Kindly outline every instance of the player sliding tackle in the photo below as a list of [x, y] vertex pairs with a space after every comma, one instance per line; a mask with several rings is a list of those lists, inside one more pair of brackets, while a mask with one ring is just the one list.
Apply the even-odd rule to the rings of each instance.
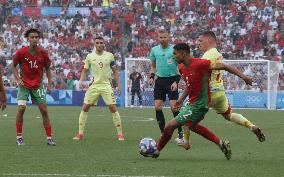
[[179, 109], [187, 96], [190, 96], [187, 104], [185, 107], [177, 116], [167, 123], [161, 137], [158, 142], [157, 149], [154, 154], [141, 154], [148, 157], [158, 158], [161, 151], [171, 138], [174, 131], [178, 126], [185, 125], [189, 127], [193, 131], [203, 136], [218, 145], [229, 161], [231, 157], [230, 143], [227, 141], [223, 141], [207, 129], [207, 128], [197, 124], [202, 120], [209, 109], [210, 97], [209, 80], [212, 70], [225, 70], [242, 78], [247, 84], [252, 85], [252, 78], [246, 76], [237, 69], [223, 63], [216, 63], [212, 61], [208, 60], [204, 60], [196, 58], [192, 58], [190, 55], [190, 48], [186, 43], [181, 43], [174, 46], [174, 57], [179, 64], [179, 70], [183, 78], [186, 83], [186, 87], [184, 92], [178, 100], [175, 106], [176, 109]]

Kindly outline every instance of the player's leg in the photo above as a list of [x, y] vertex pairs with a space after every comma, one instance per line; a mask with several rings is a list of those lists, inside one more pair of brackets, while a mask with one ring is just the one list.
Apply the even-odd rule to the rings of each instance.
[[25, 112], [26, 106], [27, 101], [30, 93], [29, 90], [23, 87], [19, 86], [18, 89], [17, 99], [18, 101], [18, 108], [16, 118], [16, 144], [19, 145], [24, 145], [23, 136], [22, 138], [23, 122], [23, 116]]
[[264, 135], [259, 127], [255, 125], [245, 117], [242, 115], [237, 113], [233, 113], [228, 100], [224, 92], [222, 92], [220, 93], [212, 94], [212, 108], [216, 110], [218, 112], [216, 113], [222, 114], [222, 115], [225, 119], [230, 121], [248, 128], [255, 134], [260, 142], [266, 141], [265, 140], [265, 135]]
[[163, 80], [160, 79], [162, 78], [157, 78], [155, 82], [154, 95], [154, 99], [156, 119], [158, 123], [161, 134], [164, 130], [165, 124], [165, 118], [162, 110], [164, 101], [166, 100], [166, 89], [164, 85]]
[[135, 92], [135, 91], [132, 87], [131, 92], [131, 108], [135, 107], [134, 106]]
[[89, 110], [92, 105], [96, 105], [99, 98], [100, 93], [99, 92], [94, 86], [90, 86], [87, 91], [84, 98], [84, 102], [82, 108], [82, 109], [79, 116], [79, 130], [78, 134], [74, 135], [76, 136], [72, 138], [75, 140], [83, 140], [84, 136], [85, 125], [86, 125], [88, 114]]
[[118, 140], [123, 141], [124, 139], [122, 128], [121, 118], [119, 113], [117, 109], [116, 103], [116, 99], [112, 89], [109, 85], [109, 88], [106, 88], [102, 89], [101, 95], [106, 105], [108, 105], [108, 106], [113, 118], [113, 122], [117, 130], [117, 134]]
[[[174, 104], [175, 106], [177, 99], [178, 101], [179, 95], [178, 90], [174, 91], [171, 90], [171, 86], [174, 81], [175, 80], [169, 80], [168, 83], [167, 91], [168, 97], [170, 101], [170, 106], [174, 117], [176, 117], [179, 113], [179, 111], [175, 109], [174, 108]], [[178, 144], [182, 144], [183, 142], [183, 133], [182, 128], [181, 126], [177, 128], [178, 130], [178, 138], [175, 139], [176, 143]]]
[[[174, 117], [176, 117], [180, 112], [174, 109], [174, 105], [175, 105], [177, 100], [172, 98], [172, 96], [171, 96], [172, 94], [169, 94], [170, 104], [171, 109]], [[182, 127], [180, 126], [176, 129], [178, 129], [178, 138], [175, 139], [175, 140], [177, 144], [182, 144], [183, 142], [183, 134]]]
[[141, 89], [139, 89], [141, 88], [137, 89], [137, 94], [139, 101], [139, 105], [141, 109], [143, 104], [142, 103]]
[[52, 129], [50, 121], [48, 114], [46, 102], [45, 97], [45, 93], [43, 88], [42, 85], [39, 89], [35, 90], [31, 90], [31, 99], [37, 104], [43, 119], [43, 124], [45, 131], [47, 139], [47, 144], [53, 146], [57, 145], [56, 144], [52, 138]]

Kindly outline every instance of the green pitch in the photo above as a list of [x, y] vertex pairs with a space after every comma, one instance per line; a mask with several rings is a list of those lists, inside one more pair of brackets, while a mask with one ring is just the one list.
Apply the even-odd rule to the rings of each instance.
[[[90, 111], [85, 132], [85, 140], [76, 142], [72, 138], [78, 130], [78, 118], [80, 111], [80, 107], [49, 107], [49, 114], [52, 120], [54, 138], [58, 145], [53, 148], [46, 145], [45, 135], [40, 114], [36, 107], [28, 107], [24, 119], [24, 138], [26, 145], [19, 147], [15, 144], [15, 124], [16, 106], [8, 106], [7, 110], [0, 114], [0, 176], [96, 176], [100, 177], [107, 176], [163, 176], [182, 177], [186, 176], [205, 177], [263, 177], [279, 177], [284, 175], [284, 112], [278, 111], [248, 110], [239, 110], [235, 111], [245, 115], [253, 122], [261, 127], [266, 135], [266, 141], [262, 143], [258, 142], [255, 136], [245, 128], [226, 121], [214, 112], [210, 112], [202, 123], [207, 126], [220, 137], [230, 140], [233, 155], [232, 160], [228, 161], [216, 145], [204, 139], [198, 135], [192, 133], [192, 149], [186, 151], [178, 147], [171, 141], [165, 148], [158, 159], [145, 158], [140, 155], [137, 147], [140, 139], [149, 136], [156, 139], [160, 136], [157, 124], [154, 117], [154, 109], [120, 109], [126, 141], [118, 142], [111, 115], [107, 108], [94, 108]], [[168, 109], [164, 111], [168, 120], [173, 116]]]

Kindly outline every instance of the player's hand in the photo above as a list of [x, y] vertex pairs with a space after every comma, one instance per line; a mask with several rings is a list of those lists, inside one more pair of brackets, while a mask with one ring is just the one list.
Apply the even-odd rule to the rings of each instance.
[[116, 88], [118, 96], [119, 95], [121, 94], [121, 88], [119, 84]]
[[153, 85], [154, 81], [153, 77], [152, 79], [151, 77], [148, 81], [149, 86], [150, 85]]
[[172, 82], [174, 83], [171, 85], [171, 91], [176, 91], [178, 87], [178, 84], [176, 82]]
[[251, 87], [254, 80], [253, 78], [247, 76], [243, 79], [247, 85], [251, 85]]
[[6, 108], [6, 97], [5, 93], [1, 93], [0, 96], [0, 107], [2, 111]]
[[52, 90], [52, 85], [53, 84], [49, 83], [47, 85], [47, 93], [50, 94]]
[[21, 78], [20, 80], [18, 80], [17, 84], [20, 86], [24, 86], [24, 84]]
[[181, 100], [177, 100], [173, 107], [173, 108], [175, 111], [179, 111], [181, 109], [182, 105], [182, 101]]
[[79, 81], [79, 85], [80, 89], [84, 90], [85, 88], [85, 84], [81, 81]]

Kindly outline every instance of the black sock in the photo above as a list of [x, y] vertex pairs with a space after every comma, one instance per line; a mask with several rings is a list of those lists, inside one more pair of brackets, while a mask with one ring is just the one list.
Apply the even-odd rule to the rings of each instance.
[[[176, 129], [178, 129], [178, 138], [181, 139], [183, 138], [183, 131], [181, 126], [180, 126]], [[179, 112], [173, 112], [174, 117], [175, 117], [181, 112], [177, 111]]]
[[156, 118], [161, 132], [161, 134], [164, 130], [165, 124], [165, 120], [164, 115], [162, 110], [156, 110]]

